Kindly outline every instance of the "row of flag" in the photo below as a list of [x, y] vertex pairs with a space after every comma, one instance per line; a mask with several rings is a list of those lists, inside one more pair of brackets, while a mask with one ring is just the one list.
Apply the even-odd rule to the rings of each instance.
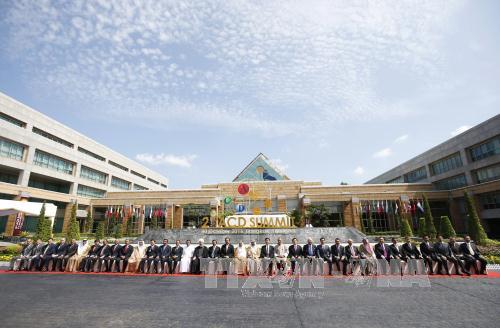
[[168, 213], [169, 207], [165, 205], [146, 205], [143, 209], [130, 206], [109, 206], [105, 213], [105, 218], [115, 219], [119, 218], [130, 217], [138, 217], [143, 214], [145, 218], [166, 218]]
[[418, 200], [409, 200], [408, 202], [392, 201], [391, 200], [363, 201], [360, 204], [360, 209], [361, 213], [366, 213], [368, 216], [372, 213], [383, 214], [383, 213], [399, 215], [408, 213], [412, 215], [416, 214], [418, 211], [424, 214], [424, 209], [422, 205], [423, 201], [416, 199]]

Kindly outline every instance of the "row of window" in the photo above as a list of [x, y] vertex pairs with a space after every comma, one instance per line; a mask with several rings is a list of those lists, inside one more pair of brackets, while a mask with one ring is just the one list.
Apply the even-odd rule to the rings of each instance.
[[120, 189], [126, 190], [130, 190], [130, 185], [131, 183], [127, 181], [113, 176], [111, 182], [111, 186], [113, 186]]
[[427, 174], [425, 166], [419, 168], [404, 175], [404, 182], [409, 183], [414, 183], [427, 178]]
[[488, 182], [493, 180], [500, 179], [500, 164], [496, 164], [498, 165], [495, 165], [479, 169], [474, 172], [475, 177], [478, 183]]
[[481, 144], [474, 146], [469, 149], [469, 153], [472, 161], [476, 161], [496, 155], [500, 153], [500, 136], [497, 136]]
[[74, 145], [71, 143], [54, 135], [47, 132], [38, 128], [33, 126], [32, 131], [34, 133], [44, 137], [58, 143], [70, 148], [74, 148]]
[[482, 207], [486, 210], [491, 209], [499, 209], [500, 207], [500, 192], [495, 192], [497, 193], [489, 193], [481, 195], [480, 199]]
[[36, 149], [33, 162], [36, 165], [71, 175], [73, 174], [74, 167], [74, 163], [48, 153]]
[[24, 128], [26, 127], [26, 123], [17, 119], [2, 112], [0, 112], [0, 119], [20, 127]]
[[433, 183], [438, 190], [448, 190], [455, 189], [463, 187], [467, 185], [466, 178], [464, 174], [460, 174], [460, 175], [455, 176], [445, 179], [437, 181]]
[[77, 195], [85, 197], [96, 198], [103, 198], [106, 192], [105, 190], [102, 190], [95, 188], [79, 184], [77, 190]]
[[430, 169], [431, 175], [438, 175], [449, 171], [463, 166], [463, 163], [459, 152], [445, 158], [432, 163], [429, 165]]
[[82, 165], [81, 168], [80, 173], [80, 177], [96, 182], [102, 184], [106, 184], [108, 175], [102, 172], [93, 169]]
[[24, 146], [21, 145], [11, 141], [3, 139], [0, 139], [0, 155], [1, 157], [5, 157], [17, 160], [21, 160], [23, 159], [24, 151]]

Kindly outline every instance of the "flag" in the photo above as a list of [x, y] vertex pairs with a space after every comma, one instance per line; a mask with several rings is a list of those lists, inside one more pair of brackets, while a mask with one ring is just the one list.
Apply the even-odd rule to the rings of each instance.
[[394, 210], [394, 214], [397, 215], [398, 213], [398, 204], [396, 203], [398, 203], [396, 200]]
[[417, 206], [419, 210], [423, 213], [424, 213], [424, 209], [421, 204], [420, 199], [417, 203]]

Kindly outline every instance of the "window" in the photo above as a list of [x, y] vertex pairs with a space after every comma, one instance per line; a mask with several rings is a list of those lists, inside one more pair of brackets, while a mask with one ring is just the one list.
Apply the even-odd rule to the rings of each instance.
[[440, 190], [449, 190], [459, 188], [467, 185], [466, 180], [464, 173], [453, 177], [441, 180], [434, 182], [435, 187]]
[[80, 173], [80, 177], [103, 184], [106, 184], [107, 178], [107, 174], [104, 173], [90, 168], [82, 165]]
[[34, 158], [33, 163], [39, 166], [44, 167], [60, 172], [72, 175], [73, 173], [74, 164], [71, 162], [51, 154], [36, 149]]
[[130, 172], [134, 175], [140, 177], [144, 179], [146, 179], [146, 176], [143, 175], [135, 171], [131, 170]]
[[425, 166], [423, 166], [404, 175], [404, 178], [405, 182], [409, 183], [413, 183], [427, 178], [427, 174]]
[[469, 149], [470, 156], [473, 161], [477, 161], [500, 153], [500, 136], [497, 136], [481, 144], [474, 146]]
[[165, 184], [161, 184], [162, 187], [167, 188], [167, 185]]
[[46, 190], [63, 193], [69, 194], [70, 184], [71, 183], [65, 183], [54, 181], [50, 181], [44, 180], [40, 178], [34, 177], [30, 177], [30, 179], [28, 185], [30, 187]]
[[9, 158], [21, 161], [22, 159], [23, 161], [24, 149], [25, 147], [21, 145], [11, 141], [4, 139], [0, 139], [0, 156]]
[[388, 184], [403, 183], [404, 183], [404, 179], [403, 176], [399, 176], [399, 177], [392, 179], [386, 182]]
[[130, 188], [130, 182], [127, 181], [113, 176], [112, 178], [111, 185], [115, 187], [120, 189], [129, 190]]
[[13, 184], [17, 184], [18, 180], [18, 176], [19, 175], [8, 172], [0, 172], [0, 182], [3, 182]]
[[500, 178], [500, 164], [495, 165], [479, 169], [474, 172], [474, 174], [478, 183], [481, 183], [498, 179]]
[[1, 119], [10, 123], [18, 126], [21, 127], [25, 128], [26, 127], [26, 123], [19, 120], [15, 118], [4, 113], [0, 112], [0, 119]]
[[149, 181], [158, 185], [161, 184], [159, 182], [153, 179], [149, 178], [148, 177], [148, 181]]
[[105, 158], [92, 152], [85, 149], [81, 147], [78, 147], [78, 151], [84, 154], [99, 160], [101, 161], [105, 161]]
[[497, 193], [492, 193], [484, 194], [480, 195], [480, 201], [482, 206], [484, 210], [492, 209], [496, 209], [500, 208], [500, 192], [495, 192]]
[[462, 159], [461, 161], [460, 153], [456, 153], [452, 155], [432, 163], [430, 165], [431, 174], [434, 175], [438, 175], [443, 173], [463, 166]]
[[40, 135], [46, 138], [63, 145], [70, 148], [73, 148], [74, 146], [73, 144], [65, 140], [51, 134], [40, 129], [36, 127], [33, 127], [32, 130], [33, 133]]
[[79, 184], [77, 190], [77, 195], [85, 197], [96, 198], [103, 198], [105, 194], [105, 192], [106, 191]]
[[129, 170], [129, 169], [121, 165], [110, 160], [108, 160], [108, 162], [109, 164], [122, 170], [128, 172]]
[[149, 189], [140, 185], [136, 184], [134, 184], [133, 187], [134, 190], [149, 190]]

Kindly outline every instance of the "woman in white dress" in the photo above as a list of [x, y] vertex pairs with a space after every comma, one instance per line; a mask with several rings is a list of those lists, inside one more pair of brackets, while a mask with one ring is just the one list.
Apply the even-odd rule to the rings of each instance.
[[192, 259], [194, 252], [195, 246], [191, 245], [191, 241], [187, 239], [186, 244], [186, 248], [185, 246], [184, 251], [181, 259], [179, 272], [182, 273], [191, 273], [190, 268]]

